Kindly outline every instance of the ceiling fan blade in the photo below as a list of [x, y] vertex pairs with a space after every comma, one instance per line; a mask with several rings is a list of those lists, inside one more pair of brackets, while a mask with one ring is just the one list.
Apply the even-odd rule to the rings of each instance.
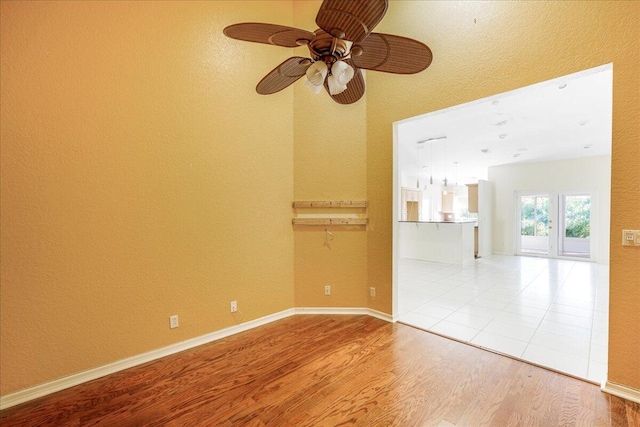
[[259, 94], [266, 95], [275, 93], [287, 87], [292, 84], [305, 74], [310, 64], [309, 58], [299, 57], [291, 57], [276, 67], [261, 80], [256, 87], [256, 90]]
[[360, 68], [377, 71], [399, 74], [413, 74], [424, 70], [431, 64], [433, 56], [431, 51], [428, 46], [416, 40], [399, 36], [380, 33], [371, 33], [366, 39], [356, 44], [362, 48], [363, 52], [360, 56], [352, 57], [353, 64]]
[[[354, 67], [355, 71], [354, 77], [351, 80], [347, 85], [347, 89], [343, 92], [339, 94], [335, 95], [330, 95], [333, 100], [340, 104], [350, 104], [354, 103], [360, 99], [364, 95], [365, 89], [365, 83], [364, 78], [360, 69]], [[327, 81], [326, 80], [324, 86], [329, 95], [329, 89]]]
[[276, 45], [284, 47], [299, 47], [298, 40], [305, 40], [310, 41], [314, 38], [314, 33], [296, 28], [266, 23], [239, 23], [224, 28], [223, 33], [228, 37], [240, 40], [252, 42]]
[[[322, 29], [333, 36], [354, 42], [358, 42], [366, 38], [377, 24], [383, 19], [388, 7], [388, 0], [324, 0], [320, 8], [316, 18], [316, 24]], [[344, 33], [343, 37], [337, 32]]]

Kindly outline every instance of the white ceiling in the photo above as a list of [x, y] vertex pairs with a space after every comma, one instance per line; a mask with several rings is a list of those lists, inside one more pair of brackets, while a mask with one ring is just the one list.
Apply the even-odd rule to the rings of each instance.
[[[398, 166], [400, 185], [415, 185], [418, 170], [421, 182], [426, 184], [433, 173], [434, 184], [445, 176], [445, 144], [446, 148], [446, 175], [451, 184], [456, 181], [456, 167], [454, 162], [458, 162], [457, 181], [462, 184], [487, 178], [487, 167], [517, 163], [527, 163], [611, 154], [612, 88], [613, 71], [611, 63], [602, 66], [457, 106], [396, 122], [399, 161]], [[447, 139], [421, 143], [417, 142], [443, 136]], [[482, 149], [488, 149], [491, 153], [483, 154]]]

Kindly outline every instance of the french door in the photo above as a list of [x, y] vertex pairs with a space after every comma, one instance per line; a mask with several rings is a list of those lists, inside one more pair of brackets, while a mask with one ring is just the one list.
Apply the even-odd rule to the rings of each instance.
[[520, 255], [528, 255], [554, 257], [565, 257], [591, 259], [592, 247], [591, 230], [593, 229], [591, 221], [592, 197], [590, 193], [567, 193], [545, 192], [530, 193], [518, 192], [516, 198], [517, 211], [516, 216], [516, 253]]
[[558, 255], [569, 257], [591, 258], [591, 212], [592, 198], [590, 194], [559, 194], [559, 210], [560, 214], [558, 220], [559, 229], [558, 244]]

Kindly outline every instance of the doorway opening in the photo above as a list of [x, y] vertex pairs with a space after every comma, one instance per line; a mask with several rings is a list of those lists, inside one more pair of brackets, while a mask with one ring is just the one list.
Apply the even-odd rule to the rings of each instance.
[[[394, 123], [393, 226], [393, 320], [597, 382], [603, 378], [607, 369], [608, 295], [611, 125], [613, 67], [607, 65]], [[467, 262], [463, 259], [434, 260], [425, 258], [454, 252], [466, 254], [480, 238], [474, 231], [489, 225], [491, 240], [487, 254]], [[484, 182], [490, 185], [486, 203], [480, 204], [481, 194], [470, 191]], [[428, 153], [418, 158], [415, 144], [426, 146]], [[417, 207], [407, 201], [418, 201], [418, 217], [406, 215]], [[409, 244], [422, 250], [410, 254], [402, 249]], [[456, 214], [455, 220], [446, 221], [444, 214]], [[445, 233], [460, 230], [455, 239]], [[410, 198], [408, 190], [422, 193]], [[454, 196], [453, 209], [449, 204], [451, 192]], [[426, 228], [433, 233], [419, 233]]]

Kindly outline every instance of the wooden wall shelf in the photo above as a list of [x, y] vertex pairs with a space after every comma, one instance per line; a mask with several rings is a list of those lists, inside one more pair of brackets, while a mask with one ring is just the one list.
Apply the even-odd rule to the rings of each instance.
[[333, 225], [366, 225], [369, 219], [365, 218], [293, 218], [292, 223], [295, 225], [324, 226]]
[[[338, 201], [294, 201], [292, 205], [294, 209], [301, 209], [302, 213], [298, 211], [292, 221], [292, 225], [319, 226], [327, 226], [336, 225], [340, 226], [355, 225], [360, 226], [367, 225], [368, 219], [366, 216], [367, 201], [342, 200]], [[328, 208], [342, 208], [347, 211], [343, 214], [335, 216], [321, 211]], [[307, 209], [314, 209], [321, 208], [320, 213], [311, 214]]]
[[355, 201], [347, 200], [345, 201], [294, 201], [292, 205], [295, 208], [367, 208], [367, 201]]

